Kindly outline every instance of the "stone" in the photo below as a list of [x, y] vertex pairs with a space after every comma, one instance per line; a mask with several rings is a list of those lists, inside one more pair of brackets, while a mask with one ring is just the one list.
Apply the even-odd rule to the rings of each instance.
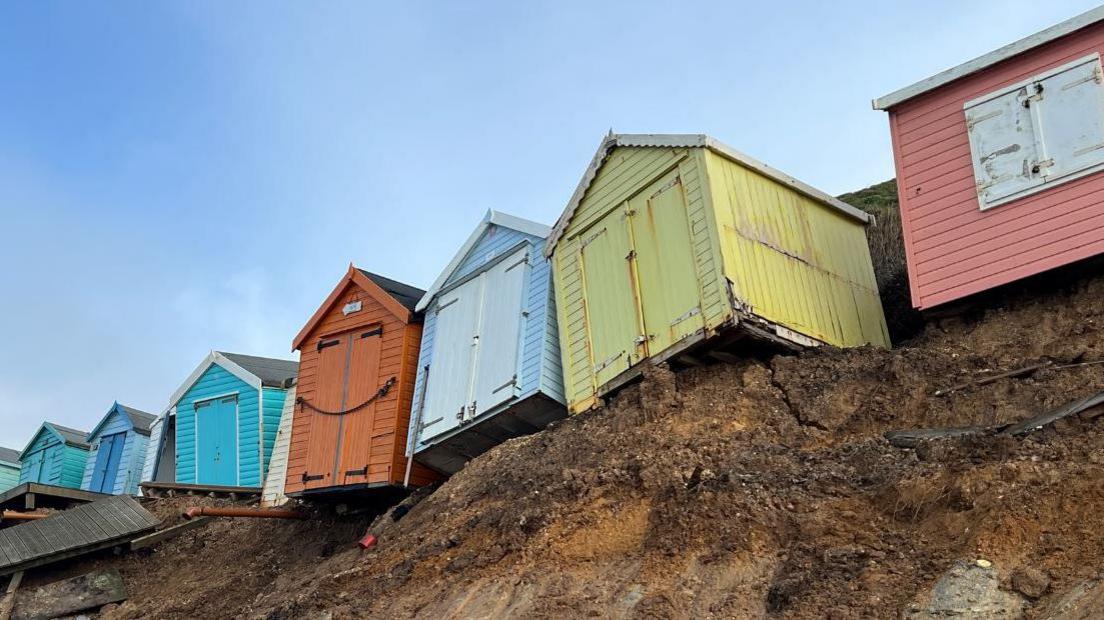
[[1050, 584], [1050, 579], [1048, 575], [1039, 569], [1031, 567], [1025, 567], [1017, 570], [1012, 574], [1012, 584], [1015, 589], [1022, 594], [1032, 599], [1036, 599], [1045, 594]]

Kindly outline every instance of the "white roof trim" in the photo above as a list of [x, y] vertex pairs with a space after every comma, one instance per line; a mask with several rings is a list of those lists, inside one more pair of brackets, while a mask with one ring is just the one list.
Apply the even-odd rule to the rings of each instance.
[[922, 80], [916, 83], [873, 100], [872, 105], [875, 110], [886, 110], [903, 102], [993, 65], [1091, 25], [1104, 19], [1104, 6], [1101, 6], [991, 52]]
[[170, 410], [177, 405], [184, 395], [212, 364], [217, 364], [229, 372], [256, 389], [260, 390], [262, 386], [261, 379], [216, 351], [211, 351], [189, 376], [185, 381], [172, 395], [166, 411]]
[[477, 243], [487, 229], [492, 225], [496, 225], [514, 230], [543, 239], [548, 237], [552, 229], [545, 225], [526, 219], [493, 210], [489, 210], [479, 224], [416, 305], [416, 311], [420, 312], [426, 309], [447, 280]]
[[653, 147], [706, 148], [738, 164], [755, 171], [865, 224], [873, 224], [873, 216], [755, 159], [707, 135], [701, 134], [611, 134], [604, 138], [562, 214], [554, 226], [544, 249], [545, 256], [550, 257], [554, 253], [555, 245], [562, 236], [587, 191], [611, 152], [617, 147]]

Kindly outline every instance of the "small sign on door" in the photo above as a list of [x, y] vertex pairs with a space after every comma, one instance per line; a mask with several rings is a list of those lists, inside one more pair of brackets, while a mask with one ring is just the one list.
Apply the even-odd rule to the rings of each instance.
[[346, 316], [359, 311], [362, 309], [362, 301], [356, 301], [346, 304], [343, 309], [343, 314]]

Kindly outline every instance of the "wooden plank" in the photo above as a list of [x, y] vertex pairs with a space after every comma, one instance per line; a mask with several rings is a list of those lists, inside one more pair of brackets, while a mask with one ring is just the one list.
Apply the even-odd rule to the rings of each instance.
[[11, 616], [16, 594], [24, 575], [24, 571], [20, 571], [13, 574], [10, 579], [4, 596], [0, 604], [0, 620], [9, 620]]
[[210, 517], [199, 517], [136, 539], [130, 542], [130, 549], [133, 551], [149, 547], [177, 537], [187, 532], [206, 525], [213, 519]]
[[943, 428], [890, 431], [883, 434], [892, 446], [902, 448], [914, 448], [922, 442], [936, 439], [953, 438], [981, 434], [993, 429], [979, 426], [975, 427]]
[[15, 595], [14, 608], [11, 616], [12, 620], [45, 620], [82, 611], [97, 609], [107, 604], [119, 602], [127, 599], [127, 592], [121, 576], [116, 569], [90, 572], [77, 577], [51, 583], [34, 590], [22, 590]]

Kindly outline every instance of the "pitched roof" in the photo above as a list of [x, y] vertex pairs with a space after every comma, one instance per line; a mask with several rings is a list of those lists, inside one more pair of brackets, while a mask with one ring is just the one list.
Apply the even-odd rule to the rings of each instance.
[[738, 151], [705, 134], [615, 134], [611, 132], [604, 137], [563, 212], [552, 229], [544, 250], [545, 255], [550, 257], [590, 186], [614, 149], [618, 147], [705, 148], [742, 166], [751, 169], [866, 225], [874, 222], [873, 216]]
[[10, 463], [14, 463], [18, 464], [20, 461], [20, 451], [0, 446], [0, 461]]
[[1104, 20], [1104, 6], [1093, 9], [1046, 29], [964, 63], [943, 71], [913, 84], [873, 100], [872, 105], [875, 110], [885, 110], [963, 77], [976, 73], [1007, 59], [1043, 45], [1074, 32]]
[[441, 289], [449, 277], [460, 264], [490, 226], [495, 225], [519, 231], [526, 234], [546, 240], [552, 230], [548, 226], [530, 220], [493, 210], [489, 210], [479, 224], [431, 286], [423, 295], [417, 305], [417, 310], [424, 310]]
[[119, 409], [128, 417], [136, 430], [148, 433], [153, 422], [156, 420], [157, 416], [122, 404], [118, 404]]
[[217, 352], [258, 378], [263, 386], [276, 387], [286, 387], [289, 381], [296, 378], [298, 370], [298, 362], [294, 361], [224, 352]]
[[60, 425], [52, 422], [46, 422], [64, 438], [66, 442], [77, 445], [88, 446], [86, 439], [88, 434], [87, 432]]
[[367, 277], [411, 311], [415, 310], [418, 300], [424, 295], [425, 291], [417, 288], [365, 270], [358, 268], [358, 271]]

